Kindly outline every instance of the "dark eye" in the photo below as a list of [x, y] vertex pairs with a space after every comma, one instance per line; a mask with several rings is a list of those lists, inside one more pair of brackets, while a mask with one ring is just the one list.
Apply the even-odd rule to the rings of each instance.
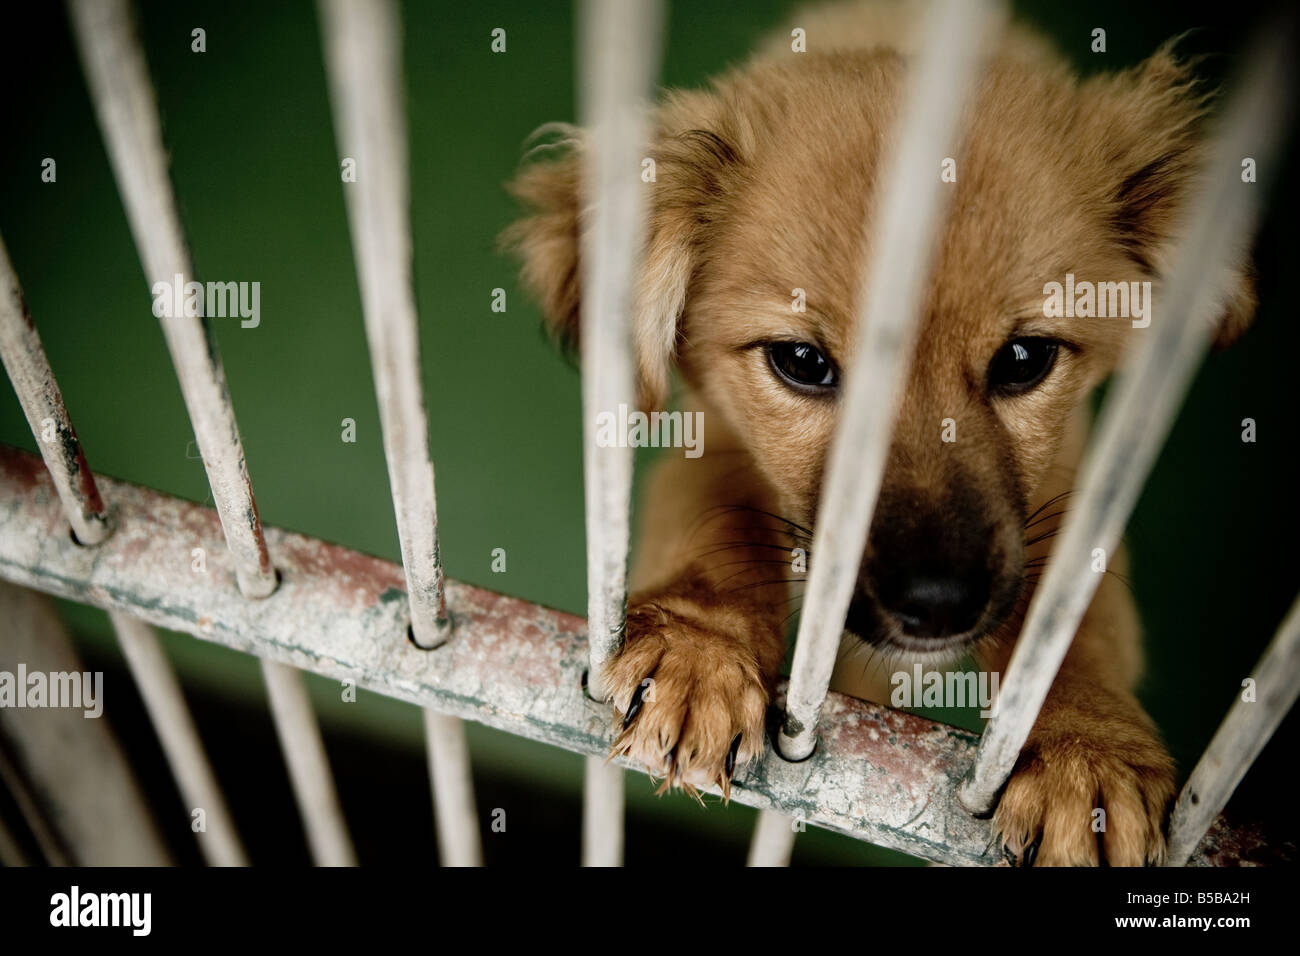
[[808, 343], [776, 342], [767, 346], [770, 363], [779, 376], [789, 384], [801, 391], [821, 390], [834, 387], [838, 382], [834, 367], [818, 348]]
[[1012, 395], [1024, 393], [1035, 387], [1045, 378], [1052, 368], [1058, 353], [1058, 343], [1050, 339], [1026, 337], [1013, 340], [1004, 346], [994, 357], [989, 366], [988, 379], [990, 391], [1004, 395]]

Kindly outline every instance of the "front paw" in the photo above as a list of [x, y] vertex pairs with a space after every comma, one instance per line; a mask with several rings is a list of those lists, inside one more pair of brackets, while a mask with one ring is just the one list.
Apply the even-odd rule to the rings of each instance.
[[664, 778], [660, 791], [676, 785], [696, 796], [696, 788], [717, 784], [727, 798], [735, 769], [763, 751], [766, 708], [769, 696], [762, 663], [743, 619], [738, 615], [677, 608], [664, 601], [640, 603], [628, 611], [626, 645], [609, 667], [607, 681], [622, 729], [612, 746], [611, 757], [627, 757], [643, 765], [652, 776]]
[[994, 815], [994, 826], [1007, 860], [1014, 866], [1136, 866], [1161, 864], [1165, 853], [1164, 820], [1175, 791], [1174, 764], [1144, 714], [1110, 718], [1069, 714], [1056, 716], [1047, 728], [1036, 728], [1019, 758]]

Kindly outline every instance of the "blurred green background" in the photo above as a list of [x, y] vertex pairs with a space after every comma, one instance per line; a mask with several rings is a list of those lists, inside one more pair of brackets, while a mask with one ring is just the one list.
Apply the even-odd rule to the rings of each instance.
[[[314, 9], [310, 3], [146, 2], [139, 6], [142, 32], [160, 103], [176, 190], [199, 278], [261, 282], [261, 327], [243, 330], [235, 319], [213, 319], [263, 520], [399, 561]], [[573, 12], [566, 3], [489, 0], [464, 4], [409, 2], [403, 5], [417, 289], [431, 446], [436, 466], [443, 548], [449, 576], [569, 611], [585, 610], [578, 376], [541, 334], [539, 317], [494, 241], [515, 212], [504, 191], [530, 131], [548, 120], [573, 120]], [[1294, 209], [1294, 176], [1282, 176], [1259, 244], [1261, 307], [1256, 327], [1238, 347], [1209, 359], [1128, 529], [1135, 587], [1148, 633], [1149, 673], [1142, 694], [1186, 774], [1295, 594], [1297, 567], [1295, 355], [1300, 334], [1281, 283], [1297, 250], [1284, 210]], [[209, 498], [206, 481], [87, 96], [61, 4], [34, 4], [6, 20], [0, 69], [7, 91], [0, 162], [0, 228], [93, 469], [199, 502]], [[255, 661], [183, 636], [165, 637], [255, 861], [306, 862], [306, 851], [266, 711]], [[433, 850], [418, 712], [370, 694], [344, 705], [332, 682], [310, 679], [362, 862], [428, 862]], [[480, 810], [507, 809], [508, 833], [483, 835], [489, 863], [577, 862], [580, 758], [479, 727], [469, 728]], [[1172, 35], [1200, 26], [1184, 43], [1211, 79], [1228, 75], [1254, 22], [1234, 4], [1097, 2], [1066, 5], [1037, 0], [1015, 4], [1086, 71], [1131, 66]], [[742, 861], [753, 813], [654, 795], [647, 778], [629, 774], [628, 862]], [[671, 8], [663, 73], [665, 85], [696, 85], [740, 58], [792, 8], [779, 0], [694, 0]], [[60, 605], [90, 664], [114, 674], [109, 710], [158, 802], [180, 858], [197, 862], [183, 810], [100, 611]], [[910, 862], [845, 838], [812, 830], [796, 844], [796, 863]], [[1247, 799], [1277, 818], [1274, 793], [1296, 738], [1292, 719], [1251, 776]], [[33, 439], [8, 385], [0, 387], [0, 441], [35, 450]], [[1107, 29], [1108, 53], [1089, 54], [1090, 31]], [[491, 551], [507, 550], [509, 573], [491, 573]], [[1258, 443], [1239, 440], [1244, 417], [1258, 421]], [[191, 29], [206, 30], [207, 52], [191, 53]], [[490, 33], [507, 29], [506, 53], [490, 52]], [[356, 444], [339, 440], [344, 417], [357, 422]], [[45, 157], [57, 160], [57, 183], [39, 178]], [[508, 311], [491, 311], [494, 288], [507, 291]]]

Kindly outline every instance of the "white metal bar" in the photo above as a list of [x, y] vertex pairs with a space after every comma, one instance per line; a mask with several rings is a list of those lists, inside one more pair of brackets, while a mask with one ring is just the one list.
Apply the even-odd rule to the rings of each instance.
[[624, 847], [624, 815], [625, 789], [624, 768], [598, 756], [588, 756], [585, 761], [583, 819], [581, 862], [584, 867], [618, 867], [623, 865]]
[[[0, 355], [79, 545], [97, 545], [110, 531], [107, 513], [75, 432], [39, 336], [28, 309], [2, 237], [0, 241]], [[16, 769], [0, 751], [0, 773], [48, 863], [65, 866], [69, 862]], [[0, 819], [0, 862], [7, 866], [31, 865], [9, 828]]]
[[[595, 700], [607, 700], [606, 665], [622, 648], [625, 626], [633, 453], [629, 442], [600, 447], [597, 424], [602, 411], [618, 416], [620, 407], [636, 406], [631, 328], [635, 272], [641, 252], [647, 205], [639, 167], [650, 133], [648, 105], [657, 75], [664, 16], [662, 0], [583, 0], [579, 8], [579, 114], [588, 136], [584, 153], [584, 217], [580, 253], [581, 291], [580, 324], [582, 377], [585, 517], [588, 596], [588, 692]], [[621, 866], [624, 845], [622, 770], [588, 758], [585, 777], [582, 858], [585, 865]]]
[[1269, 739], [1300, 696], [1300, 601], [1299, 597], [1251, 674], [1255, 682], [1253, 696], [1248, 700], [1239, 695], [1179, 795], [1170, 822], [1166, 866], [1184, 866]]
[[[71, 17], [100, 125], [150, 286], [188, 282], [194, 277], [170, 182], [154, 94], [126, 0], [69, 0]], [[165, 315], [161, 322], [208, 477], [241, 592], [248, 597], [266, 597], [278, 586], [248, 478], [241, 441], [212, 332], [200, 315]], [[354, 860], [314, 717], [298, 676], [280, 665], [263, 662], [272, 710], [316, 859], [324, 864], [348, 864]]]
[[408, 147], [402, 89], [400, 24], [395, 4], [388, 0], [359, 3], [348, 0], [321, 0], [319, 8], [340, 155], [356, 161], [356, 181], [343, 185], [380, 414], [386, 458], [411, 609], [413, 638], [420, 647], [432, 648], [446, 641], [449, 631], [438, 542], [433, 466], [429, 455], [426, 414], [421, 381], [417, 316], [412, 279], [412, 254], [409, 219]]
[[792, 665], [785, 720], [778, 739], [778, 749], [788, 760], [804, 760], [815, 748], [818, 719], [829, 684], [887, 458], [896, 411], [910, 365], [937, 235], [950, 192], [937, 175], [938, 158], [955, 155], [964, 101], [975, 84], [980, 50], [1006, 13], [1001, 5], [967, 0], [937, 0], [928, 9], [920, 55], [908, 84], [900, 134], [879, 180], [871, 244], [859, 306], [859, 343], [845, 382], [846, 393], [827, 468], [812, 547], [812, 560]]
[[109, 611], [110, 616], [121, 646], [183, 798], [190, 812], [200, 808], [204, 813], [205, 829], [197, 835], [201, 850], [209, 864], [219, 866], [247, 866], [248, 861], [220, 787], [206, 755], [174, 672], [161, 647], [153, 627], [121, 611]]
[[599, 701], [609, 696], [604, 681], [605, 665], [621, 648], [625, 623], [626, 588], [633, 453], [632, 447], [599, 447], [597, 421], [603, 411], [617, 416], [620, 406], [635, 407], [631, 329], [634, 277], [642, 245], [646, 200], [639, 166], [650, 134], [647, 107], [657, 73], [664, 14], [660, 0], [583, 0], [580, 10], [579, 112], [586, 131], [584, 220], [581, 250], [581, 337], [585, 511], [588, 591], [589, 693]]
[[480, 866], [482, 862], [481, 842], [475, 809], [470, 760], [462, 720], [424, 709], [426, 738], [441, 861], [444, 866]]
[[[126, 0], [69, 0], [71, 19], [99, 123], [151, 290], [191, 282], [194, 276], [172, 190], [153, 88]], [[275, 590], [276, 582], [256, 509], [224, 373], [210, 329], [202, 317], [183, 312], [161, 318], [161, 325], [175, 368], [228, 544], [236, 560], [236, 575], [241, 592], [250, 597], [263, 597]]]
[[[103, 676], [86, 670], [51, 601], [41, 594], [0, 581], [0, 670], [14, 676], [25, 700], [31, 675], [45, 674], [50, 695], [41, 706], [0, 706], [0, 732], [13, 747], [14, 770], [4, 770], [6, 778], [15, 772], [30, 783], [40, 814], [26, 811], [46, 849], [59, 859], [65, 852], [75, 866], [161, 866], [173, 861], [143, 794], [106, 715]], [[64, 542], [90, 560], [101, 552], [76, 547], [63, 535]], [[41, 819], [53, 830], [53, 839], [41, 825]], [[60, 706], [50, 706], [57, 692]]]
[[87, 464], [38, 334], [28, 312], [4, 242], [0, 237], [0, 356], [58, 492], [78, 543], [94, 546], [105, 538], [110, 529], [105, 508]]
[[[356, 161], [356, 181], [345, 184], [344, 192], [355, 257], [410, 608], [412, 638], [426, 650], [444, 643], [450, 634], [438, 541], [434, 473], [428, 447], [426, 414], [421, 379], [418, 326], [412, 278], [412, 256], [409, 217], [408, 148], [402, 89], [400, 24], [396, 5], [387, 0], [362, 4], [343, 0], [321, 0], [319, 7], [340, 156]], [[426, 711], [425, 722], [441, 855], [444, 865], [479, 865], [482, 857], [463, 727], [455, 720]]]
[[760, 812], [751, 843], [747, 863], [748, 867], [785, 867], [789, 866], [795, 838], [794, 821], [788, 816], [775, 810], [765, 810]]
[[1090, 569], [1095, 548], [1111, 555], [1206, 350], [1226, 296], [1223, 284], [1233, 263], [1252, 236], [1264, 182], [1243, 185], [1240, 176], [1241, 157], [1253, 156], [1262, 175], [1271, 170], [1284, 127], [1284, 59], [1278, 33], [1251, 57], [1248, 77], [1226, 108], [1224, 124], [1210, 154], [1205, 185], [1192, 199], [1186, 234], [1174, 252], [1167, 280], [1158, 294], [1163, 305], [1123, 369], [1102, 412], [1098, 428], [1081, 467], [1077, 491], [1002, 682], [998, 710], [986, 728], [974, 766], [961, 789], [961, 802], [974, 813], [990, 812], [1021, 751], [1102, 576]]
[[291, 667], [262, 658], [261, 666], [282, 751], [289, 769], [293, 788], [313, 857], [318, 866], [356, 866], [356, 857], [337, 796], [320, 732], [300, 673]]
[[48, 822], [34, 794], [18, 769], [10, 760], [4, 748], [0, 746], [0, 782], [8, 791], [15, 804], [17, 810], [33, 837], [45, 865], [50, 866], [71, 866], [71, 861]]

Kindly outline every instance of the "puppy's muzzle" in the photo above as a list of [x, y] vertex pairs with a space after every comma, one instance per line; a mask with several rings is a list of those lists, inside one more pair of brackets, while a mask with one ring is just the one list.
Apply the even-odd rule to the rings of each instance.
[[997, 624], [1008, 610], [1006, 596], [1016, 592], [1022, 563], [1021, 554], [1010, 554], [996, 543], [1011, 536], [998, 534], [1002, 516], [992, 517], [988, 502], [959, 485], [962, 490], [930, 495], [913, 490], [898, 492], [883, 490], [845, 627], [865, 640], [916, 651], [942, 651], [977, 638]]

